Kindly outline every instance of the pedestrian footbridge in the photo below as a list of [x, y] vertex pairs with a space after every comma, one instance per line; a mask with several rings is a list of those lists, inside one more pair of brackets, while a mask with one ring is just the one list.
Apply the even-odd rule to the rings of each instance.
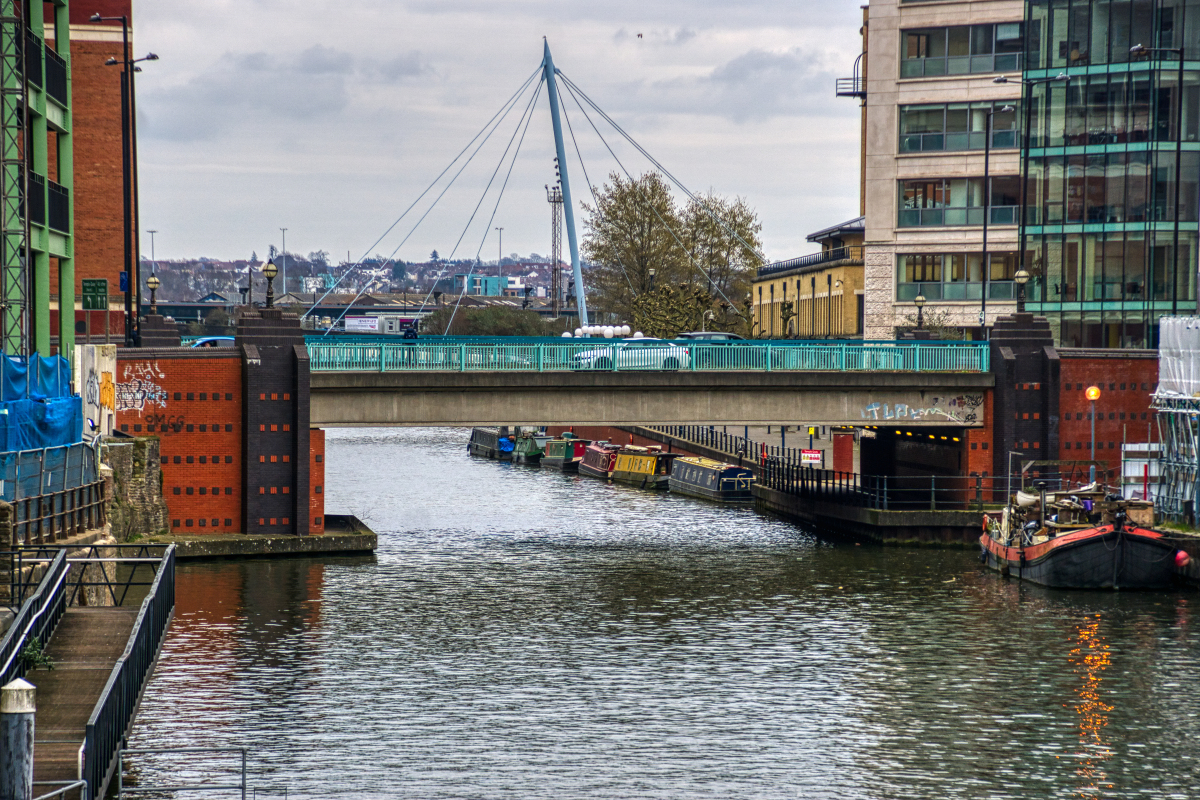
[[985, 393], [994, 386], [986, 343], [874, 342], [759, 342], [711, 344], [678, 341], [635, 344], [637, 340], [538, 341], [517, 343], [480, 340], [453, 342], [325, 342], [317, 338], [308, 344], [311, 379], [311, 424], [315, 426], [419, 426], [505, 424], [649, 425], [664, 424], [771, 424], [792, 420], [831, 425], [898, 424], [918, 426], [981, 426]]

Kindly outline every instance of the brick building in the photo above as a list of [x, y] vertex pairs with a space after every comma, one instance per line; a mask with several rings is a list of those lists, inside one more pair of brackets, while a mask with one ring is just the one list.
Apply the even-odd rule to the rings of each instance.
[[324, 531], [324, 431], [309, 429], [309, 362], [297, 319], [274, 308], [243, 314], [238, 327], [238, 348], [149, 347], [119, 350], [116, 387], [117, 427], [123, 434], [159, 437], [163, 487], [172, 532], [195, 533], [312, 534]]

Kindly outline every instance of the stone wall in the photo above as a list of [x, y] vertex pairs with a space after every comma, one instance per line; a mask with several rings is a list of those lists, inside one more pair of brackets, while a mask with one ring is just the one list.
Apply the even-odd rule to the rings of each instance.
[[168, 525], [167, 507], [162, 494], [162, 473], [160, 467], [159, 440], [155, 437], [141, 437], [133, 439], [112, 439], [105, 442], [102, 451], [102, 461], [112, 469], [111, 484], [108, 488], [109, 501], [108, 518], [112, 528], [112, 534], [118, 542], [126, 541], [135, 536], [151, 535], [166, 532]]

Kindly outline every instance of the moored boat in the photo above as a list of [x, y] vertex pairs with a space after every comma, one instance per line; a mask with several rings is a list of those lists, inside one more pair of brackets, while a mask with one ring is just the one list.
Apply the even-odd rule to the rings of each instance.
[[608, 480], [612, 475], [620, 446], [607, 442], [593, 442], [586, 449], [578, 468], [580, 473]]
[[668, 489], [673, 460], [677, 458], [679, 454], [663, 453], [660, 447], [641, 447], [630, 445], [623, 448], [618, 452], [611, 476], [612, 480], [630, 483], [641, 488], [656, 489]]
[[1163, 533], [1144, 526], [1152, 519], [1153, 507], [1143, 502], [1104, 498], [1104, 491], [1089, 488], [1079, 492], [1047, 494], [1045, 512], [1038, 496], [1019, 492], [999, 521], [986, 519], [981, 541], [981, 559], [988, 567], [1009, 576], [1054, 588], [1083, 589], [1161, 589], [1175, 586], [1178, 569], [1190, 561], [1186, 552], [1177, 548]]
[[747, 468], [705, 458], [691, 456], [676, 458], [672, 464], [669, 481], [671, 491], [723, 502], [753, 502], [751, 487], [754, 480], [753, 473]]
[[507, 428], [502, 429], [494, 427], [475, 427], [472, 431], [468, 446], [470, 454], [491, 459], [509, 461], [513, 460], [513, 452], [515, 444], [515, 438], [507, 433]]
[[538, 465], [543, 457], [545, 444], [550, 441], [550, 437], [530, 433], [526, 433], [517, 438], [513, 452], [513, 461], [518, 463]]
[[545, 468], [556, 469], [565, 472], [576, 472], [590, 440], [575, 438], [569, 434], [564, 433], [561, 438], [548, 440], [543, 448], [543, 455], [540, 461], [540, 465]]

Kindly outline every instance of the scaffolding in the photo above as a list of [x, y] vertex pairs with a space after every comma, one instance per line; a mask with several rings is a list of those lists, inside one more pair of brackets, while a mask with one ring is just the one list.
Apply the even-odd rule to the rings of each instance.
[[1159, 467], [1160, 485], [1157, 509], [1161, 516], [1175, 520], [1195, 519], [1200, 475], [1200, 317], [1161, 317], [1160, 322], [1159, 379], [1152, 406], [1155, 410], [1161, 446], [1161, 455]]
[[30, 262], [27, 210], [27, 174], [25, 162], [24, 133], [26, 129], [26, 98], [28, 93], [25, 57], [28, 23], [23, 14], [25, 4], [10, 0], [0, 0], [0, 347], [5, 355], [27, 355], [28, 275], [27, 266]]

